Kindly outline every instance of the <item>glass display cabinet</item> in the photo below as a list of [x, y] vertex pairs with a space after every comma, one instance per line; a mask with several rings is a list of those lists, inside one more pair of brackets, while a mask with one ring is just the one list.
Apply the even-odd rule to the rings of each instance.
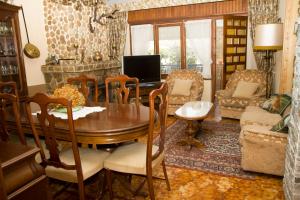
[[21, 7], [19, 7], [2, 2], [0, 2], [0, 82], [12, 81], [16, 82], [21, 101], [28, 93], [24, 64], [20, 33], [18, 13]]

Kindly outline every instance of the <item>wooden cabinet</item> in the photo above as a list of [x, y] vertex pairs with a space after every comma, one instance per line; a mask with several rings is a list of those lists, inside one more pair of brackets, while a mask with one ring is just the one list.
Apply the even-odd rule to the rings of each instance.
[[25, 71], [21, 41], [19, 23], [18, 13], [20, 9], [20, 7], [15, 6], [1, 2], [0, 3], [0, 81], [6, 82], [9, 81], [13, 81], [17, 83], [19, 94], [21, 99], [27, 95], [28, 93]]
[[0, 141], [0, 199], [9, 200], [23, 200], [36, 199], [51, 200], [52, 198], [50, 195], [48, 185], [48, 180], [43, 167], [38, 164], [35, 160], [35, 157], [39, 150], [38, 148], [23, 145]]
[[225, 87], [227, 81], [232, 73], [236, 70], [241, 70], [246, 69], [246, 65], [247, 43], [247, 16], [228, 16], [224, 18], [224, 39], [223, 37], [224, 44], [224, 65], [223, 86]]

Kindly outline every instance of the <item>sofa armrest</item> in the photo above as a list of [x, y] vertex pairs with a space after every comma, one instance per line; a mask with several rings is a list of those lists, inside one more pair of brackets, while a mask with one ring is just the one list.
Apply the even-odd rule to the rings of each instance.
[[284, 173], [284, 168], [285, 154], [287, 142], [287, 134], [276, 132], [270, 131], [270, 127], [266, 126], [248, 125], [241, 130], [240, 138], [241, 150], [241, 166], [243, 170], [263, 173], [277, 175], [282, 176]]
[[269, 126], [251, 125], [247, 125], [243, 126], [240, 136], [240, 141], [241, 143], [243, 139], [247, 139], [256, 138], [262, 143], [282, 143], [286, 144], [287, 142], [287, 134], [285, 133], [283, 133], [271, 131], [269, 130], [273, 127]]

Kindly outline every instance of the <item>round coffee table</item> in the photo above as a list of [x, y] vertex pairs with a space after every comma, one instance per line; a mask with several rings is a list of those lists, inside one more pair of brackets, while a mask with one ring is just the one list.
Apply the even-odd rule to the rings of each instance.
[[193, 125], [193, 121], [197, 120], [201, 123], [208, 115], [213, 105], [213, 103], [206, 101], [192, 101], [186, 103], [178, 109], [175, 112], [175, 117], [185, 120], [188, 122], [188, 126], [186, 132], [186, 133], [188, 137], [187, 138], [183, 140], [178, 142], [178, 144], [186, 146], [189, 146], [189, 150], [190, 149], [194, 146], [200, 148], [204, 146], [204, 144], [200, 141], [196, 139], [195, 140], [195, 135], [199, 129], [200, 125], [194, 126]]

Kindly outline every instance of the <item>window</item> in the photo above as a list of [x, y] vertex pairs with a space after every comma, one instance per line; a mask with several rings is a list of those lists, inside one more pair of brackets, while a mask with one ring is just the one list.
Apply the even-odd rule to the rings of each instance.
[[174, 69], [182, 69], [186, 68], [191, 69], [197, 69], [203, 74], [204, 78], [210, 79], [211, 75], [212, 53], [211, 55], [212, 27], [212, 19], [207, 19], [203, 20], [196, 20], [188, 21], [184, 23], [182, 22], [166, 24], [131, 25], [131, 49], [132, 55], [138, 55], [161, 54], [161, 72], [163, 78]]
[[186, 35], [186, 62], [187, 68], [192, 69], [196, 69], [202, 72], [202, 75], [206, 78], [211, 78], [211, 65], [212, 61], [211, 56], [211, 21], [212, 20], [209, 19], [205, 20], [199, 20], [189, 21], [185, 23]]
[[153, 55], [154, 53], [154, 49], [153, 30], [153, 26], [149, 24], [145, 25], [139, 25], [131, 26], [131, 32], [132, 44], [131, 42], [132, 48], [132, 55]]
[[158, 47], [159, 45], [158, 52], [161, 57], [161, 74], [168, 74], [173, 70], [182, 68], [181, 67], [181, 55], [180, 34], [180, 26], [166, 26], [162, 27], [158, 27]]

